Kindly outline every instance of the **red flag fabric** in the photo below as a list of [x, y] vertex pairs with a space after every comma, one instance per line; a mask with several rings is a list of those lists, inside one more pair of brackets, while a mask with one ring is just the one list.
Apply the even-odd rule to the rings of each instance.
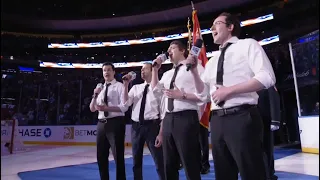
[[[193, 29], [193, 44], [195, 43], [198, 38], [203, 39], [201, 33], [200, 24], [197, 15], [197, 11], [195, 10], [194, 9], [192, 13]], [[200, 112], [203, 112], [200, 120], [200, 124], [205, 127], [207, 128], [209, 127], [209, 123], [210, 109], [211, 103], [207, 103], [202, 107]], [[206, 54], [206, 50], [204, 44], [203, 44], [198, 58], [201, 62], [202, 66], [205, 67], [205, 65], [208, 61]]]

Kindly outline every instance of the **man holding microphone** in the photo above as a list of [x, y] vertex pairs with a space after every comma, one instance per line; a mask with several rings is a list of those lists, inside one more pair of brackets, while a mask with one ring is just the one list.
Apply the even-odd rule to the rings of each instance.
[[124, 113], [126, 110], [123, 106], [123, 96], [124, 88], [122, 83], [116, 81], [114, 77], [115, 75], [115, 68], [113, 64], [107, 62], [102, 65], [102, 71], [105, 82], [104, 84], [98, 84], [94, 90], [94, 94], [89, 107], [92, 112], [98, 111], [97, 137], [97, 158], [99, 169], [100, 176], [101, 180], [109, 180], [109, 149], [111, 148], [116, 165], [116, 180], [126, 180], [125, 170], [124, 151], [125, 131], [126, 123], [125, 125]]
[[131, 72], [123, 77], [124, 89], [124, 106], [127, 107], [133, 105], [131, 118], [132, 120], [132, 128], [131, 132], [132, 142], [133, 168], [134, 180], [143, 180], [142, 171], [143, 152], [145, 141], [150, 151], [155, 163], [157, 172], [160, 180], [165, 180], [163, 158], [163, 154], [161, 144], [161, 136], [158, 137], [161, 122], [160, 117], [160, 108], [161, 96], [155, 96], [150, 86], [151, 79], [152, 75], [152, 63], [147, 63], [142, 66], [141, 73], [141, 77], [145, 82], [141, 84], [135, 85], [130, 89], [128, 94], [128, 86], [131, 81], [135, 78], [135, 73]]
[[195, 64], [191, 70], [198, 95], [204, 102], [211, 98], [211, 112], [212, 114], [210, 123], [212, 151], [216, 180], [237, 180], [239, 171], [242, 179], [247, 180], [266, 180], [266, 175], [263, 157], [262, 139], [263, 131], [263, 123], [257, 107], [258, 101], [258, 96], [256, 92], [262, 89], [269, 88], [275, 84], [275, 76], [270, 62], [263, 49], [255, 39], [238, 39], [240, 32], [240, 22], [238, 18], [228, 13], [221, 13], [214, 21], [211, 29], [214, 41], [214, 43], [220, 45], [220, 54], [210, 59], [206, 65], [204, 74], [200, 77], [196, 67], [197, 65], [197, 56], [189, 56], [187, 59], [188, 63]]
[[[199, 129], [198, 106], [197, 102], [199, 101], [195, 95], [196, 91], [191, 72], [187, 70], [187, 65], [185, 60], [188, 54], [185, 45], [179, 41], [172, 41], [168, 49], [169, 57], [174, 66], [174, 68], [165, 72], [159, 82], [158, 71], [161, 66], [162, 60], [158, 58], [154, 60], [154, 66], [152, 72], [151, 86], [154, 92], [158, 96], [166, 95], [164, 99], [166, 113], [163, 121], [162, 130], [163, 144], [162, 142], [164, 161], [165, 180], [179, 180], [179, 156], [180, 158], [188, 180], [200, 180], [200, 162], [201, 158], [199, 140]], [[203, 67], [198, 66], [199, 72], [203, 72]]]

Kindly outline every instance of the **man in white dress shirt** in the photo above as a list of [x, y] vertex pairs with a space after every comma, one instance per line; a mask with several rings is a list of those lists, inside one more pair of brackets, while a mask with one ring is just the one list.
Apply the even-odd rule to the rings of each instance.
[[[172, 41], [169, 47], [168, 51], [171, 62], [174, 64], [175, 68], [169, 70], [164, 73], [160, 81], [158, 77], [158, 71], [161, 66], [162, 61], [158, 58], [153, 62], [157, 64], [153, 68], [151, 85], [154, 93], [160, 96], [164, 94], [165, 98], [164, 100], [166, 113], [162, 124], [162, 134], [163, 142], [162, 142], [164, 161], [165, 180], [179, 180], [179, 156], [180, 158], [188, 180], [200, 180], [200, 162], [201, 158], [199, 140], [199, 131], [198, 104], [199, 99], [195, 95], [196, 91], [191, 72], [186, 70], [187, 68], [185, 60], [188, 54], [185, 45], [179, 41]], [[198, 65], [198, 67], [200, 73], [205, 69]]]
[[[262, 120], [257, 108], [258, 98], [256, 91], [273, 86], [275, 83], [275, 76], [270, 62], [263, 49], [255, 39], [238, 39], [240, 32], [240, 22], [236, 17], [228, 13], [223, 13], [214, 20], [212, 28], [212, 32], [214, 43], [220, 45], [220, 55], [211, 58], [206, 65], [205, 71], [200, 78], [196, 68], [191, 69], [194, 79], [198, 95], [205, 102], [211, 99], [211, 109], [212, 115], [210, 123], [212, 151], [214, 164], [215, 174], [217, 180], [237, 180], [239, 171], [242, 180], [266, 180], [266, 174], [263, 159], [262, 139], [263, 127]], [[188, 63], [196, 64], [197, 57], [190, 55], [187, 59]]]
[[115, 73], [115, 69], [113, 63], [104, 63], [102, 66], [102, 71], [105, 82], [102, 89], [98, 87], [94, 89], [94, 94], [92, 100], [90, 104], [90, 108], [91, 112], [99, 111], [98, 115], [97, 134], [97, 157], [100, 175], [101, 180], [109, 180], [109, 149], [111, 148], [116, 165], [116, 180], [125, 180], [126, 178], [125, 172], [124, 151], [125, 129], [126, 126], [124, 116], [125, 108], [123, 108], [123, 97], [124, 87], [122, 83], [116, 81], [114, 77]]
[[157, 147], [155, 142], [157, 137], [159, 133], [161, 120], [160, 119], [160, 105], [161, 97], [156, 97], [153, 92], [150, 86], [151, 79], [152, 75], [152, 63], [147, 63], [142, 66], [141, 73], [141, 77], [145, 82], [141, 84], [135, 85], [130, 89], [128, 94], [128, 86], [132, 79], [129, 74], [125, 75], [123, 80], [124, 86], [124, 102], [126, 107], [133, 105], [131, 118], [132, 120], [132, 126], [131, 133], [132, 143], [133, 165], [134, 180], [143, 180], [142, 172], [142, 168], [143, 154], [144, 144], [146, 143], [150, 151], [155, 163], [157, 172], [160, 180], [165, 180], [164, 171], [163, 156], [162, 147]]

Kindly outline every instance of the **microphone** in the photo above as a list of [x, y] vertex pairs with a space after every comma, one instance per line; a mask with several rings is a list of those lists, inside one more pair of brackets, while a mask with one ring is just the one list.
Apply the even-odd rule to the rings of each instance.
[[[169, 56], [169, 54], [170, 53], [166, 52], [162, 54], [157, 57], [158, 58], [163, 62], [167, 60]], [[154, 62], [152, 66], [153, 67], [157, 66], [157, 62]]]
[[[222, 101], [217, 104], [216, 105], [220, 106], [218, 107], [223, 107], [225, 103], [225, 101]], [[219, 87], [216, 88], [219, 89]]]
[[[103, 88], [103, 84], [102, 83], [98, 83], [96, 87], [97, 88], [103, 89], [101, 88]], [[95, 93], [96, 98], [98, 95], [98, 93]]]
[[[197, 39], [195, 43], [190, 50], [190, 54], [193, 55], [199, 56], [199, 54], [200, 54], [203, 42], [203, 40], [201, 39]], [[185, 66], [187, 66], [187, 71], [189, 71], [192, 67], [194, 65], [189, 63]]]
[[128, 76], [124, 76], [123, 75], [122, 80], [133, 80], [136, 78], [136, 73], [132, 71], [130, 72], [126, 75], [130, 75], [132, 77], [129, 79]]

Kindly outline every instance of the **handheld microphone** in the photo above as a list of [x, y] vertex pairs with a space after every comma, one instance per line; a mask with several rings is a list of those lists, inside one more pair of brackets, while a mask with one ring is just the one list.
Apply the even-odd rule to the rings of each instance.
[[130, 75], [132, 77], [130, 79], [126, 76], [124, 76], [123, 75], [122, 80], [134, 80], [136, 77], [136, 73], [132, 71], [130, 72], [126, 75]]
[[[170, 53], [166, 52], [162, 54], [157, 57], [158, 58], [163, 62], [167, 60], [169, 56], [169, 54]], [[153, 67], [157, 66], [157, 62], [154, 62], [152, 66]]]
[[[96, 87], [97, 88], [103, 89], [101, 88], [103, 88], [103, 84], [102, 83], [98, 83]], [[95, 96], [98, 96], [98, 93], [95, 93]]]
[[223, 107], [225, 103], [225, 101], [222, 101], [217, 104], [219, 107]]
[[[190, 50], [190, 54], [193, 55], [199, 56], [199, 54], [200, 54], [203, 42], [203, 40], [201, 39], [197, 39], [195, 43]], [[189, 63], [185, 66], [187, 66], [187, 71], [189, 71], [192, 67], [194, 65]]]
[[[225, 101], [222, 101], [217, 104], [219, 107], [223, 107], [225, 103]], [[216, 88], [219, 89], [219, 87]]]

